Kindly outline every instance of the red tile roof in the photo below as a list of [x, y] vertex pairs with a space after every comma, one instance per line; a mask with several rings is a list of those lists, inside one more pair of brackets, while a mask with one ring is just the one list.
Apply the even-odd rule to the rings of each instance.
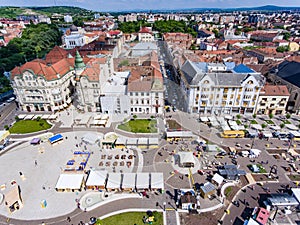
[[140, 33], [153, 33], [146, 27], [142, 27], [139, 32]]
[[286, 85], [274, 85], [266, 84], [261, 90], [260, 95], [263, 96], [289, 96], [290, 94], [288, 90]]
[[89, 60], [85, 63], [86, 65], [86, 69], [82, 72], [80, 76], [85, 76], [91, 81], [99, 81], [100, 73], [100, 64], [105, 64], [106, 62], [106, 58], [91, 58], [93, 59], [88, 58], [84, 58], [84, 62], [85, 60]]
[[15, 67], [11, 72], [12, 79], [17, 75], [21, 75], [23, 72], [27, 70], [32, 72], [36, 75], [44, 76], [46, 80], [54, 80], [64, 75], [73, 69], [75, 60], [74, 58], [67, 58], [61, 60], [54, 64], [49, 65], [41, 60], [36, 60], [29, 62], [26, 63], [20, 67]]
[[66, 50], [59, 47], [60, 46], [56, 46], [46, 55], [46, 59], [45, 59], [47, 63], [52, 63], [52, 64], [57, 62], [62, 59], [66, 58], [68, 55], [68, 51], [66, 51]]

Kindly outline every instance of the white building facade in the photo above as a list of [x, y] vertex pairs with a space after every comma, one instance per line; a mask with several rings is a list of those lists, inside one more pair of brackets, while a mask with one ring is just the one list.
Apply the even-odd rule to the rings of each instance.
[[229, 72], [202, 72], [193, 62], [187, 61], [182, 67], [182, 71], [184, 75], [183, 82], [181, 82], [181, 86], [187, 97], [187, 111], [192, 113], [213, 114], [222, 114], [241, 113], [239, 114], [249, 113], [253, 114], [257, 106], [258, 102], [259, 93], [265, 82], [264, 77], [260, 74], [237, 74]]

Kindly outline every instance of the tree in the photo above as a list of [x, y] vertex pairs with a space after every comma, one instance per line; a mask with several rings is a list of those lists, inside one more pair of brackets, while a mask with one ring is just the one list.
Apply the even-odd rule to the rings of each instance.
[[288, 32], [285, 32], [283, 35], [283, 39], [285, 40], [289, 40], [289, 39], [291, 36], [292, 35]]
[[252, 115], [253, 119], [256, 119], [256, 116], [258, 115], [254, 114]]
[[234, 33], [236, 35], [241, 35], [242, 31], [240, 28], [237, 28]]
[[22, 32], [22, 37], [17, 37], [13, 39], [9, 42], [7, 46], [0, 48], [0, 80], [1, 85], [0, 92], [1, 93], [11, 89], [9, 81], [5, 76], [1, 76], [4, 71], [11, 71], [14, 67], [19, 66], [27, 61], [31, 61], [37, 57], [41, 58], [51, 49], [56, 45], [61, 45], [61, 37], [62, 33], [58, 29], [57, 25], [49, 24], [42, 24], [32, 24], [28, 25]]
[[122, 60], [119, 64], [120, 67], [125, 66], [129, 66], [129, 62], [126, 58], [126, 60]]
[[219, 31], [217, 29], [213, 29], [212, 31], [215, 35], [216, 38], [219, 38], [220, 36]]
[[289, 46], [280, 46], [276, 48], [276, 51], [281, 53], [289, 51]]
[[291, 117], [291, 115], [290, 114], [286, 114], [286, 119], [290, 119]]
[[263, 129], [264, 129], [268, 126], [264, 123], [261, 125]]
[[270, 120], [271, 119], [275, 116], [274, 115], [270, 113], [269, 116]]
[[282, 130], [285, 126], [285, 124], [283, 123], [282, 124], [281, 122], [280, 127]]
[[241, 117], [241, 115], [239, 114], [235, 116], [238, 118], [236, 119], [240, 119]]

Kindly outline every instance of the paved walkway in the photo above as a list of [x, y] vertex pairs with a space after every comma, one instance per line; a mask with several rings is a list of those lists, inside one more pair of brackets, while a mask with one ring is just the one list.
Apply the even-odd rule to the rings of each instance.
[[179, 218], [178, 210], [177, 212], [175, 209], [171, 208], [167, 208], [166, 211], [166, 225], [180, 225]]

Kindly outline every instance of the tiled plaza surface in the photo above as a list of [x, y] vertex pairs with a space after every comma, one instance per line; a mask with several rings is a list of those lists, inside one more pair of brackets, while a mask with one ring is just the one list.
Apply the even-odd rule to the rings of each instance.
[[[1, 185], [6, 185], [6, 191], [11, 187], [11, 181], [15, 180], [20, 186], [21, 194], [24, 204], [23, 208], [11, 214], [9, 213], [5, 204], [0, 204], [0, 213], [8, 217], [22, 219], [26, 220], [35, 219], [49, 218], [67, 214], [75, 210], [76, 206], [75, 200], [80, 198], [83, 192], [64, 192], [62, 193], [55, 191], [55, 185], [67, 162], [74, 157], [73, 152], [86, 150], [92, 153], [87, 165], [87, 170], [91, 167], [97, 169], [104, 169], [98, 165], [101, 160], [101, 155], [105, 154], [105, 150], [102, 151], [98, 145], [81, 144], [81, 139], [87, 132], [71, 132], [67, 133], [62, 133], [64, 140], [58, 144], [52, 145], [47, 141], [35, 146], [30, 145], [29, 140], [1, 156], [0, 161], [0, 170], [6, 172], [0, 174]], [[41, 208], [41, 200], [47, 200], [47, 207]], [[116, 170], [124, 169], [126, 171], [124, 167], [115, 166]], [[113, 171], [113, 161], [111, 166], [106, 169]], [[133, 160], [130, 169], [134, 168], [134, 162]], [[22, 179], [19, 172], [23, 174], [25, 178]], [[130, 153], [125, 153], [127, 158]], [[109, 155], [114, 155], [112, 151]]]

